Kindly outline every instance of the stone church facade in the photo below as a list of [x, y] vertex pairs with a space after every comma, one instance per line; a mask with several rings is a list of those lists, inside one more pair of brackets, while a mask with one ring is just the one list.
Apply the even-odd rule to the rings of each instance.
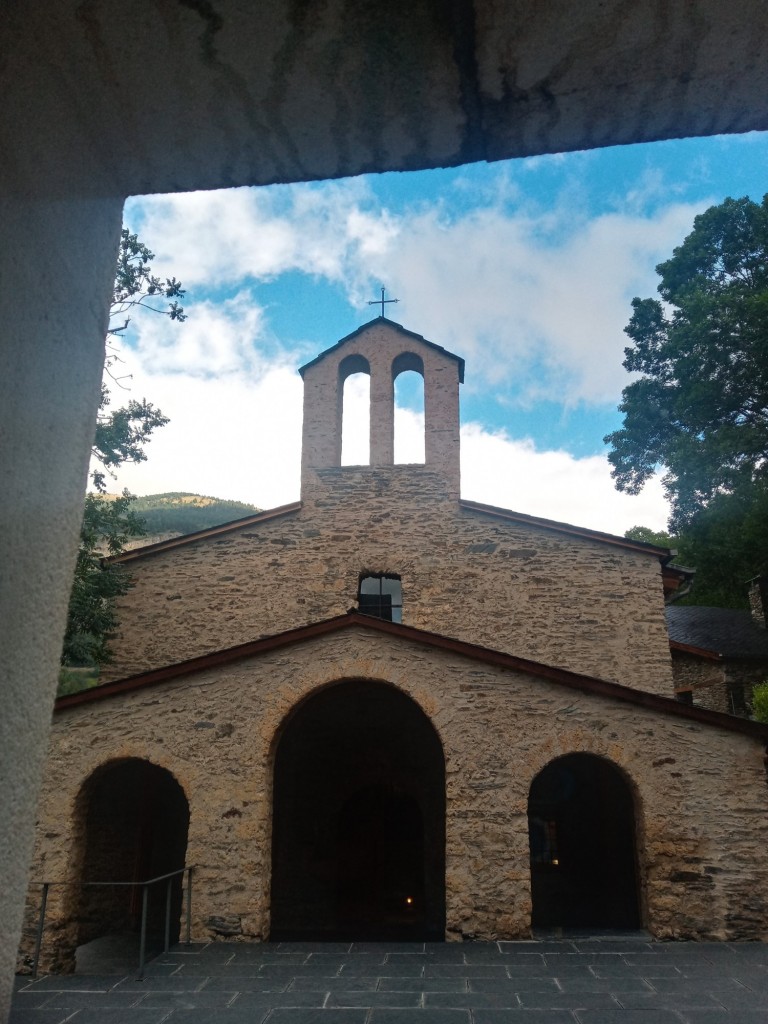
[[[82, 887], [83, 881], [147, 879], [187, 864], [193, 866], [192, 937], [252, 940], [319, 938], [515, 939], [550, 928], [644, 928], [659, 938], [756, 939], [768, 933], [768, 795], [764, 760], [768, 728], [675, 700], [663, 593], [675, 580], [665, 549], [481, 504], [460, 498], [458, 397], [464, 361], [380, 316], [302, 367], [305, 388], [301, 501], [236, 522], [126, 553], [135, 586], [122, 601], [114, 661], [102, 686], [57, 701], [31, 880], [58, 882], [50, 891], [45, 956], [50, 965], [66, 969], [80, 943], [136, 922], [135, 898]], [[393, 464], [393, 381], [405, 369], [424, 376], [426, 461], [420, 465]], [[358, 371], [370, 374], [371, 437], [369, 466], [340, 465], [344, 380]], [[28, 946], [39, 890], [30, 885]], [[174, 925], [182, 915], [181, 891], [174, 894]]]

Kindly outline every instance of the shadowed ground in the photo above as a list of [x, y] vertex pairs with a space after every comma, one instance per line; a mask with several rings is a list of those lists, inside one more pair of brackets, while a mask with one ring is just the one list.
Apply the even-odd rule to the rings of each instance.
[[18, 979], [10, 1024], [162, 1024], [263, 1024], [589, 1024], [764, 1024], [768, 1019], [768, 945], [760, 943], [656, 943], [640, 932], [629, 935], [513, 942], [448, 944], [416, 943], [350, 943], [208, 944], [178, 945], [149, 964], [143, 982], [107, 954], [98, 973]]

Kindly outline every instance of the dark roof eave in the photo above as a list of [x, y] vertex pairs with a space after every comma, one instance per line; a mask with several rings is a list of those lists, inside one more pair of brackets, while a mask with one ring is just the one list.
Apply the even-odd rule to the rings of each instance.
[[723, 662], [723, 655], [716, 651], [699, 647], [674, 640], [670, 640], [670, 648], [673, 650], [718, 662]]
[[653, 556], [661, 560], [664, 565], [674, 557], [673, 552], [667, 548], [573, 525], [517, 512], [486, 504], [465, 499], [460, 499], [460, 507], [508, 521], [512, 521], [599, 542]]
[[768, 725], [681, 703], [676, 700], [540, 663], [409, 626], [385, 621], [351, 610], [347, 614], [324, 620], [220, 651], [58, 698], [54, 710], [61, 711], [86, 703], [92, 703], [128, 692], [136, 691], [191, 674], [354, 627], [358, 627], [408, 640], [435, 649], [445, 650], [466, 658], [544, 679], [572, 689], [605, 697], [675, 717], [750, 736], [768, 743]]

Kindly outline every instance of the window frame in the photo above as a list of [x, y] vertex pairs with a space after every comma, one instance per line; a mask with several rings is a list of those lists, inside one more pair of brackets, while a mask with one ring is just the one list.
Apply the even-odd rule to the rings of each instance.
[[[402, 595], [402, 578], [398, 574], [390, 573], [361, 573], [358, 580], [357, 603], [358, 610], [363, 614], [386, 621], [397, 623], [402, 623], [403, 600]], [[382, 588], [385, 581], [396, 582], [400, 586], [387, 592]], [[378, 587], [376, 591], [363, 591], [364, 585], [376, 580]], [[388, 603], [383, 599], [390, 598]]]

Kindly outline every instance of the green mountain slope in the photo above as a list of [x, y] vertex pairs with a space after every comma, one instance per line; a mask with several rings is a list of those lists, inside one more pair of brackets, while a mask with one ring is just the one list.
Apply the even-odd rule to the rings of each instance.
[[147, 536], [138, 540], [139, 544], [151, 543], [155, 538], [183, 535], [215, 526], [256, 513], [260, 510], [251, 504], [185, 492], [170, 492], [161, 494], [136, 497], [132, 507], [145, 521]]

